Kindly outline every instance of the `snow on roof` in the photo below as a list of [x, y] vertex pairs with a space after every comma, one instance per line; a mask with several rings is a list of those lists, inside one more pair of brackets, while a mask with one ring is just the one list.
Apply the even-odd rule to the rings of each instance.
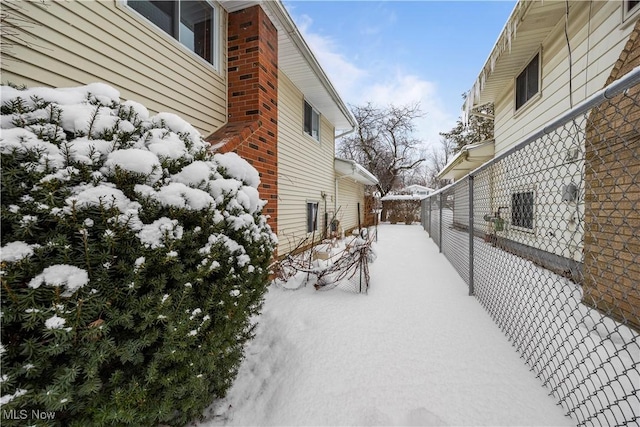
[[431, 192], [436, 190], [429, 187], [424, 186], [417, 184], [413, 184], [408, 186], [404, 189], [408, 190], [431, 191]]
[[380, 200], [384, 201], [401, 200], [406, 200], [419, 201], [428, 197], [427, 195], [411, 194], [388, 194], [381, 198]]
[[467, 94], [463, 109], [463, 122], [467, 121], [469, 116], [474, 108], [491, 103], [502, 93], [507, 83], [512, 81], [539, 48], [542, 42], [565, 16], [567, 12], [567, 6], [564, 2], [554, 1], [538, 1], [518, 0], [513, 10], [473, 85]]
[[485, 141], [479, 143], [466, 145], [438, 172], [439, 179], [452, 179], [456, 180], [464, 176], [482, 165], [494, 157], [495, 148], [493, 139]]
[[356, 181], [368, 185], [374, 185], [378, 184], [378, 179], [370, 172], [362, 166], [353, 160], [337, 158], [336, 156], [334, 163], [335, 170], [340, 176], [344, 177], [348, 176], [353, 178]]

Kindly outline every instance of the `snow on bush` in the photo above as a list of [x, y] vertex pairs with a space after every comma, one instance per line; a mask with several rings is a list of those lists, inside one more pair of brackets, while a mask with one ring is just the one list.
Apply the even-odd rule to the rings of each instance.
[[[268, 280], [268, 267], [276, 240], [260, 211], [265, 203], [258, 196], [259, 175], [253, 168], [236, 154], [211, 154], [197, 130], [174, 114], [163, 113], [151, 116], [145, 107], [132, 101], [120, 102], [118, 91], [100, 83], [65, 89], [2, 87], [0, 151], [2, 159], [1, 242], [2, 290], [1, 327], [2, 341], [0, 397], [3, 413], [15, 410], [56, 412], [50, 425], [182, 425], [197, 417], [213, 399], [223, 396], [236, 375], [246, 341], [251, 338], [253, 327], [248, 319], [259, 312]], [[3, 418], [3, 425], [20, 424], [23, 420]]]

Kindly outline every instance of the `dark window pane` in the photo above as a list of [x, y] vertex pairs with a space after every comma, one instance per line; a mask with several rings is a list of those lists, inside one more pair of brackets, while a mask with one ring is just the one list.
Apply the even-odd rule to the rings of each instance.
[[538, 92], [538, 70], [539, 72], [538, 61], [539, 57], [540, 56], [536, 55], [527, 68], [527, 98], [530, 99]]
[[201, 0], [165, 1], [143, 0], [128, 0], [128, 5], [164, 31], [173, 37], [190, 50], [197, 54], [208, 62], [214, 64], [213, 50], [214, 46], [213, 40], [214, 34], [213, 28], [214, 24], [214, 8], [208, 3]]
[[212, 33], [213, 11], [210, 5], [205, 2], [199, 1], [180, 1], [180, 42], [201, 57], [211, 63], [212, 61]]
[[312, 125], [313, 117], [312, 119], [313, 111], [313, 110], [311, 106], [306, 102], [305, 101], [304, 108], [304, 132], [310, 135], [312, 135]]
[[516, 193], [512, 194], [511, 219], [512, 225], [529, 229], [533, 229], [534, 219], [534, 193], [531, 191], [529, 192]]
[[530, 99], [539, 92], [539, 55], [536, 55], [522, 72], [516, 79], [516, 111]]
[[318, 203], [307, 203], [307, 232], [312, 232], [317, 230], [317, 215]]
[[174, 36], [173, 25], [174, 7], [176, 2], [170, 1], [131, 0], [126, 3], [139, 13], [171, 36]]

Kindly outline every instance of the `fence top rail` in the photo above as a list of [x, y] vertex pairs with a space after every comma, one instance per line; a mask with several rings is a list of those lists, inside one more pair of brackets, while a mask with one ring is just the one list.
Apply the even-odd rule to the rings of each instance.
[[[490, 160], [472, 171], [459, 181], [470, 176], [474, 176], [498, 161], [524, 148], [541, 137], [550, 133], [559, 127], [567, 123], [598, 105], [610, 99], [632, 87], [640, 83], [640, 65], [622, 77], [589, 97], [573, 108], [531, 134], [522, 141], [513, 147]], [[438, 192], [447, 188], [448, 186], [438, 190]]]

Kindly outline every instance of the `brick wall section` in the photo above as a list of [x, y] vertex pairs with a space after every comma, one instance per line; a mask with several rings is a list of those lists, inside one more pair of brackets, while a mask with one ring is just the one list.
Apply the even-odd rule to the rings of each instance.
[[269, 223], [274, 233], [277, 233], [277, 163], [278, 107], [278, 39], [277, 30], [259, 5], [228, 14], [228, 123], [206, 139], [217, 152], [235, 152], [252, 164], [260, 174], [261, 183], [258, 189], [262, 198], [268, 201], [263, 213], [270, 216]]
[[[588, 304], [640, 331], [640, 128], [640, 85], [635, 85], [626, 96], [621, 94], [590, 114], [587, 129], [585, 160], [585, 229], [583, 301]], [[640, 21], [638, 21], [606, 84], [609, 84], [623, 76], [640, 64]]]

